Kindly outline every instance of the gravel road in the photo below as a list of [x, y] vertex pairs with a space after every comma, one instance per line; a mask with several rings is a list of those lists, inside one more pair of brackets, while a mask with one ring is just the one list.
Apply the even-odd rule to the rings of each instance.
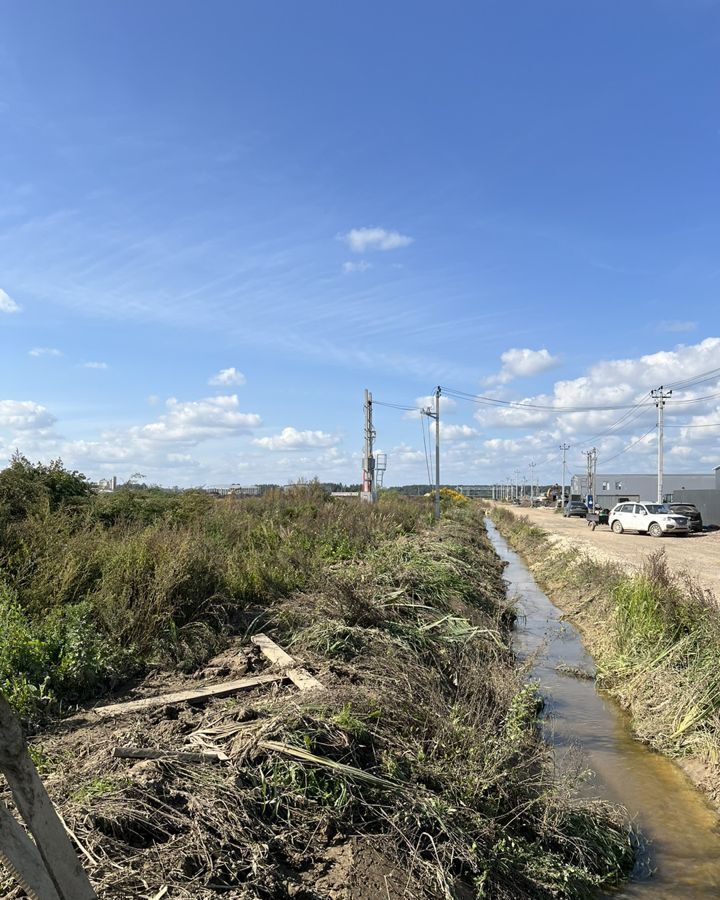
[[624, 533], [620, 535], [612, 533], [607, 526], [599, 526], [594, 532], [583, 519], [575, 518], [565, 519], [548, 508], [526, 509], [513, 508], [513, 512], [524, 515], [566, 544], [591, 551], [598, 558], [610, 559], [635, 568], [640, 566], [648, 555], [660, 548], [665, 550], [669, 565], [676, 571], [688, 571], [720, 599], [720, 531], [695, 534], [686, 537], [668, 536], [656, 539], [643, 534]]

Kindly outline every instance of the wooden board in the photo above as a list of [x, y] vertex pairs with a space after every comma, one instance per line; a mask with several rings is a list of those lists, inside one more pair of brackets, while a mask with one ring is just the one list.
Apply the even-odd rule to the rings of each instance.
[[[37, 857], [42, 864], [60, 900], [96, 900], [96, 895], [80, 863], [64, 827], [47, 793], [29, 753], [19, 723], [4, 696], [0, 692], [0, 767], [12, 792], [15, 804], [33, 837], [37, 856], [34, 863], [27, 847], [17, 843], [11, 823], [3, 816], [4, 834], [15, 848], [23, 854], [18, 863], [11, 860], [22, 878], [28, 881], [38, 876]], [[38, 897], [54, 897], [52, 893], [39, 891]], [[7, 848], [3, 847], [8, 856]]]
[[261, 633], [251, 637], [252, 643], [256, 645], [270, 662], [281, 667], [287, 677], [302, 691], [324, 689], [324, 685], [320, 682], [304, 668], [297, 666], [296, 661], [285, 651], [265, 634]]
[[148, 748], [114, 747], [112, 753], [113, 758], [148, 760], [167, 759], [192, 763], [229, 761], [229, 757], [225, 753], [209, 751], [185, 751]]
[[2, 802], [0, 800], [0, 860], [23, 888], [30, 897], [46, 900], [59, 900], [59, 896], [42, 860], [38, 849]]
[[248, 677], [233, 681], [225, 682], [200, 689], [189, 690], [159, 695], [132, 701], [94, 708], [93, 715], [100, 718], [120, 716], [131, 713], [135, 713], [167, 705], [173, 705], [196, 702], [227, 696], [255, 687], [280, 682], [286, 679], [284, 675], [268, 674]]
[[257, 646], [268, 660], [285, 668], [297, 666], [295, 659], [263, 633], [254, 635], [250, 641]]

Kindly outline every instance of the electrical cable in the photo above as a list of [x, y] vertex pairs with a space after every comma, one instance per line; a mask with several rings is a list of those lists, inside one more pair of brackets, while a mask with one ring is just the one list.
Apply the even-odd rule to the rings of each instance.
[[[480, 405], [498, 405], [511, 408], [551, 412], [578, 412], [624, 410], [634, 410], [639, 404], [610, 404], [603, 406], [564, 406], [537, 404], [521, 401], [504, 400], [497, 398], [493, 398], [482, 395], [475, 395], [449, 388], [443, 388], [443, 393], [454, 398], [476, 403]], [[645, 404], [650, 407], [652, 403]]]
[[682, 389], [709, 381], [716, 377], [720, 377], [720, 368], [716, 368], [691, 377], [667, 384], [662, 387], [673, 390], [678, 389]]
[[666, 428], [697, 428], [720, 427], [720, 421], [715, 423], [693, 424], [673, 424], [665, 423], [664, 426]]
[[657, 426], [653, 425], [646, 433], [636, 440], [634, 441], [612, 456], [606, 459], [598, 460], [599, 463], [601, 460], [604, 465], [622, 455], [640, 442], [651, 433], [656, 430]]
[[377, 405], [396, 409], [404, 411], [420, 411], [420, 408], [416, 406], [410, 406], [398, 404], [390, 402], [381, 401], [377, 400], [373, 400], [373, 405]]
[[699, 402], [720, 397], [720, 392], [695, 398], [684, 399], [678, 399], [670, 398], [665, 401], [667, 405], [687, 404]]

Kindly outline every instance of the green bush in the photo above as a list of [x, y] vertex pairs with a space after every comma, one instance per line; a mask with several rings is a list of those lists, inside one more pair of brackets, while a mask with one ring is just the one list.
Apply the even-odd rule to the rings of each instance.
[[138, 669], [138, 659], [131, 649], [104, 635], [94, 620], [92, 605], [86, 602], [52, 609], [42, 618], [32, 621], [20, 606], [15, 595], [5, 583], [0, 583], [0, 667], [0, 688], [24, 719], [30, 721], [38, 719], [47, 711], [56, 711], [61, 700], [74, 701], [92, 696], [126, 677]]
[[330, 566], [355, 560], [397, 535], [411, 533], [430, 519], [427, 502], [389, 496], [371, 507], [332, 499], [316, 484], [300, 485], [259, 498], [216, 498], [199, 491], [126, 490], [95, 496], [82, 476], [66, 471], [59, 462], [45, 468], [18, 457], [0, 476], [0, 530], [5, 538], [0, 553], [0, 571], [5, 580], [0, 631], [0, 676], [16, 707], [33, 718], [44, 709], [98, 694], [136, 671], [142, 662], [153, 660], [187, 670], [200, 664], [217, 648], [224, 630], [242, 620], [248, 609], [267, 608], [279, 599], [319, 582]]

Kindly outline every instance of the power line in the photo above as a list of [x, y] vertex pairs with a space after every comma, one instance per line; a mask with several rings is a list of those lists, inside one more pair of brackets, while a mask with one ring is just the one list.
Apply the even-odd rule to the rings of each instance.
[[567, 406], [536, 404], [523, 401], [504, 400], [499, 398], [493, 398], [482, 395], [475, 395], [449, 388], [445, 388], [443, 393], [454, 398], [476, 403], [482, 405], [498, 405], [511, 408], [551, 412], [582, 412], [597, 411], [630, 410], [637, 408], [638, 404], [610, 404], [603, 406]]
[[656, 424], [652, 424], [654, 425], [642, 436], [625, 447], [609, 458], [599, 460], [605, 465], [623, 454], [639, 443], [656, 429]]
[[695, 424], [671, 424], [665, 423], [665, 428], [701, 428], [716, 427], [720, 427], [720, 421], [715, 423]]
[[649, 404], [644, 403], [646, 397], [650, 399], [650, 392], [648, 392], [636, 405], [625, 413], [605, 430], [589, 438], [576, 440], [576, 445], [583, 443], [587, 444], [592, 443], [596, 440], [609, 434], [620, 425], [628, 426], [639, 418], [647, 409], [651, 408]]
[[693, 398], [689, 398], [684, 400], [680, 399], [681, 400], [675, 399], [668, 402], [672, 405], [683, 404], [687, 404], [699, 402], [720, 397], [720, 392], [709, 395], [706, 395], [702, 397]]
[[716, 377], [720, 377], [720, 368], [715, 368], [706, 372], [670, 383], [666, 387], [677, 390], [682, 390], [688, 387], [707, 382]]
[[404, 411], [409, 411], [420, 412], [419, 407], [415, 406], [410, 406], [388, 402], [383, 401], [373, 400], [373, 404], [396, 409]]

